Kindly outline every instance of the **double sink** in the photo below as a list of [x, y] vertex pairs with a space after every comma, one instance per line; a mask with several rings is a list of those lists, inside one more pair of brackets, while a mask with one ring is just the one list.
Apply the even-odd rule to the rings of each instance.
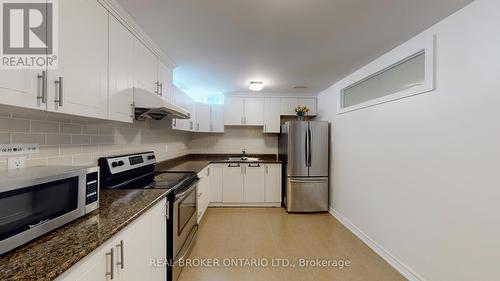
[[248, 162], [253, 161], [259, 161], [260, 159], [260, 158], [244, 157], [230, 157], [225, 160], [227, 161], [250, 161]]

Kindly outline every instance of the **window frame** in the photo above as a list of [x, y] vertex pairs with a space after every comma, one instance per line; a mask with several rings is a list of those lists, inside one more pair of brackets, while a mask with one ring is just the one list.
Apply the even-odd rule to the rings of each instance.
[[[354, 73], [344, 82], [345, 86], [341, 86], [340, 93], [338, 100], [337, 110], [337, 114], [341, 114], [393, 101], [425, 93], [434, 90], [434, 70], [435, 58], [434, 54], [435, 42], [435, 36], [430, 36], [413, 44], [404, 45], [393, 50]], [[346, 90], [366, 81], [406, 62], [416, 57], [424, 52], [425, 59], [424, 74], [425, 79], [422, 85], [412, 87], [398, 92], [392, 93], [364, 102], [355, 105], [344, 107], [344, 98]]]

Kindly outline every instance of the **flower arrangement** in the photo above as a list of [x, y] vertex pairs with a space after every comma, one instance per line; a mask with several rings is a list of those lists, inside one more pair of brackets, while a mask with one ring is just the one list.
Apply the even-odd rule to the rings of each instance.
[[299, 118], [299, 120], [303, 120], [305, 119], [305, 115], [309, 112], [309, 108], [306, 106], [297, 106], [295, 109], [296, 114]]

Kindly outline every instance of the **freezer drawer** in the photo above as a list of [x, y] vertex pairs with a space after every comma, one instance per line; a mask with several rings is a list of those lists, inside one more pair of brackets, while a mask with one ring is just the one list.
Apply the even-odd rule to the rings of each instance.
[[329, 204], [328, 193], [329, 188], [328, 177], [313, 178], [310, 177], [306, 178], [287, 178], [287, 212], [317, 212], [328, 211]]

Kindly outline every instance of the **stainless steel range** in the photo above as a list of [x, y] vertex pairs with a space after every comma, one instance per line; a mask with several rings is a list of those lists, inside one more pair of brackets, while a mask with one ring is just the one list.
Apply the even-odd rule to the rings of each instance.
[[146, 152], [142, 153], [107, 157], [99, 159], [99, 165], [101, 169], [101, 186], [105, 188], [118, 189], [170, 189], [173, 191], [167, 196], [168, 202], [169, 214], [167, 217], [167, 256], [169, 263], [167, 270], [167, 279], [173, 281], [177, 280], [182, 270], [179, 261], [187, 257], [195, 242], [198, 227], [196, 215], [197, 213], [197, 185], [199, 180], [196, 174], [191, 172], [178, 172], [158, 171], [155, 169], [156, 159], [154, 152]]

